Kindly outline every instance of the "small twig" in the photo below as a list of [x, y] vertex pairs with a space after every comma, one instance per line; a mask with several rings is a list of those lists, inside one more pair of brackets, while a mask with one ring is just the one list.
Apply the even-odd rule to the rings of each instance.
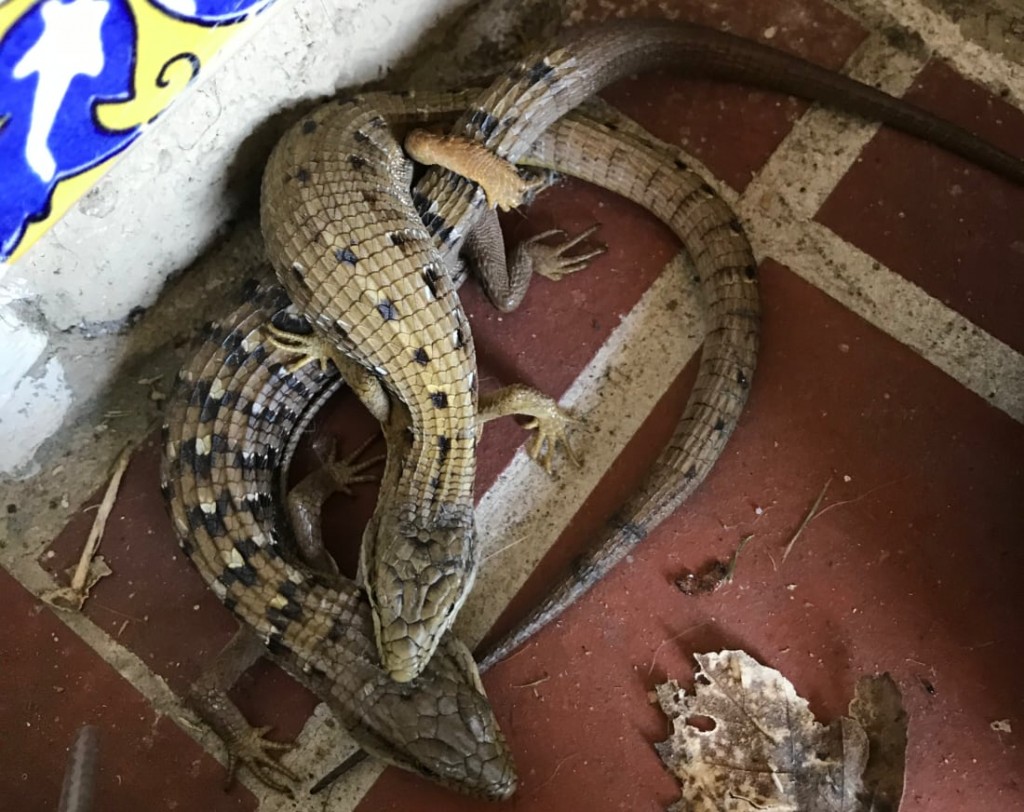
[[81, 595], [86, 584], [89, 567], [101, 540], [108, 518], [116, 499], [122, 477], [130, 460], [130, 446], [126, 446], [120, 453], [106, 491], [102, 500], [70, 585], [71, 590]]
[[107, 520], [115, 502], [121, 479], [130, 459], [131, 446], [127, 446], [120, 453], [103, 499], [99, 505], [89, 536], [85, 544], [69, 586], [56, 589], [42, 594], [41, 598], [57, 609], [72, 611], [80, 611], [91, 588], [99, 577], [109, 573], [109, 569], [89, 580], [90, 570], [95, 554], [104, 531]]
[[370, 756], [365, 750], [357, 749], [341, 762], [326, 774], [310, 789], [309, 794], [314, 795], [319, 793], [329, 786], [341, 776], [349, 772]]
[[781, 561], [784, 563], [792, 550], [797, 540], [808, 525], [818, 514], [819, 507], [824, 498], [832, 480], [832, 476], [830, 476], [824, 485], [817, 498], [786, 546], [782, 556]]
[[884, 483], [868, 490], [857, 496], [850, 499], [837, 501], [830, 504], [820, 510], [815, 517], [819, 517], [836, 507], [847, 505], [858, 502], [864, 499], [878, 491], [898, 483], [908, 477], [903, 478]]
[[552, 781], [562, 766], [569, 760], [580, 755], [577, 753], [571, 753], [559, 761], [552, 773], [545, 781], [536, 787], [533, 791], [535, 793]]
[[510, 687], [519, 688], [531, 688], [544, 683], [550, 680], [550, 675], [545, 675], [545, 676], [531, 682], [526, 683], [522, 684], [514, 684]]
[[750, 533], [741, 537], [738, 545], [731, 558], [723, 579], [727, 583], [731, 583], [733, 578], [739, 556], [749, 541], [754, 538], [754, 534]]
[[484, 563], [497, 556], [520, 544], [528, 537], [524, 535], [504, 546], [485, 555], [482, 562]]

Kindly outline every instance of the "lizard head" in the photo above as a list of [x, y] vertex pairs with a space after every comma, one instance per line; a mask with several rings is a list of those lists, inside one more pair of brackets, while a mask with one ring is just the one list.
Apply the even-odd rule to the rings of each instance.
[[403, 522], [396, 523], [394, 532], [388, 532], [388, 523], [382, 523], [373, 544], [364, 546], [364, 554], [370, 551], [364, 563], [367, 591], [373, 611], [375, 634], [383, 667], [396, 682], [407, 682], [417, 677], [430, 660], [468, 595], [474, 581], [477, 567], [475, 528], [470, 514], [469, 520], [435, 525], [426, 529]]
[[512, 758], [484, 691], [475, 662], [467, 648], [451, 634], [445, 636], [425, 669], [412, 682], [396, 683], [379, 670], [379, 678], [365, 685], [361, 692], [361, 721], [352, 730], [364, 748], [386, 760], [461, 792], [493, 800], [505, 800], [515, 792], [518, 780]]

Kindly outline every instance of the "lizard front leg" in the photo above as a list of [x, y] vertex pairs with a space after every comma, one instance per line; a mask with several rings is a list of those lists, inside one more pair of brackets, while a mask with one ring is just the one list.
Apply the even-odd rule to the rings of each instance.
[[513, 163], [500, 157], [476, 141], [461, 136], [439, 135], [418, 128], [407, 135], [404, 146], [410, 157], [423, 164], [441, 166], [480, 184], [492, 209], [483, 215], [466, 238], [464, 249], [470, 264], [476, 272], [492, 304], [504, 313], [517, 308], [523, 300], [533, 272], [555, 281], [585, 268], [591, 260], [607, 250], [603, 246], [584, 254], [570, 255], [565, 253], [596, 232], [597, 225], [554, 245], [547, 245], [539, 241], [564, 232], [554, 228], [521, 243], [506, 257], [496, 209], [509, 209], [527, 202], [544, 184], [543, 178], [528, 177]]
[[245, 765], [258, 780], [273, 789], [293, 797], [293, 791], [288, 782], [297, 783], [298, 776], [278, 761], [275, 756], [292, 749], [293, 744], [273, 741], [265, 738], [271, 727], [253, 727], [228, 695], [228, 691], [243, 673], [265, 653], [263, 644], [248, 626], [243, 625], [221, 652], [216, 661], [190, 688], [186, 699], [188, 703], [217, 734], [227, 747], [228, 759], [225, 789], [230, 787], [240, 765]]
[[553, 464], [558, 448], [561, 447], [576, 466], [580, 466], [580, 461], [570, 445], [567, 429], [570, 424], [578, 421], [569, 412], [561, 408], [554, 399], [522, 384], [514, 384], [490, 393], [480, 395], [477, 417], [477, 428], [482, 431], [483, 424], [498, 417], [513, 415], [524, 415], [531, 418], [523, 427], [537, 431], [527, 446], [527, 453], [550, 474], [553, 470]]
[[[584, 254], [568, 255], [568, 251], [597, 231], [596, 225], [553, 246], [540, 241], [563, 231], [549, 230], [521, 243], [506, 260], [500, 226], [495, 210], [485, 214], [466, 240], [465, 249], [470, 263], [475, 269], [491, 302], [504, 313], [513, 310], [522, 302], [534, 271], [554, 281], [583, 269], [591, 259], [603, 253], [603, 247]], [[472, 140], [455, 136], [438, 136], [423, 130], [415, 130], [406, 137], [405, 150], [418, 162], [443, 166], [481, 184], [491, 206], [508, 209], [523, 202], [538, 188], [538, 184], [523, 177], [517, 167]], [[524, 385], [514, 385], [480, 397], [477, 418], [478, 427], [497, 417], [518, 414], [531, 417], [524, 427], [537, 430], [527, 448], [529, 455], [551, 473], [558, 448], [562, 447], [576, 466], [580, 463], [569, 442], [567, 428], [574, 418], [549, 397]]]
[[267, 335], [266, 339], [269, 344], [295, 356], [285, 364], [288, 372], [294, 372], [311, 363], [317, 364], [323, 369], [329, 361], [333, 363], [349, 387], [377, 420], [384, 424], [390, 416], [390, 398], [378, 379], [366, 369], [343, 353], [340, 349], [317, 332], [299, 333], [272, 325], [266, 328]]

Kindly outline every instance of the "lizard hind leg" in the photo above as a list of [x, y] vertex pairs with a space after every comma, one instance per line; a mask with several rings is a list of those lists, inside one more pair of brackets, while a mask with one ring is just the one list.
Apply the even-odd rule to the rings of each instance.
[[344, 457], [337, 457], [335, 438], [326, 438], [317, 452], [324, 461], [323, 465], [306, 476], [289, 491], [286, 498], [288, 514], [299, 554], [305, 563], [323, 573], [337, 574], [339, 570], [336, 563], [323, 544], [321, 528], [321, 513], [325, 501], [335, 493], [352, 494], [351, 484], [377, 482], [380, 477], [365, 472], [384, 460], [383, 454], [360, 460], [366, 450], [378, 438], [374, 436]]
[[520, 306], [527, 292], [531, 278], [535, 273], [552, 281], [558, 281], [589, 266], [590, 261], [607, 251], [602, 245], [586, 253], [568, 254], [571, 250], [595, 233], [600, 227], [596, 224], [574, 236], [568, 236], [553, 244], [541, 242], [549, 237], [566, 234], [562, 229], [552, 229], [541, 233], [519, 243], [506, 257], [501, 229], [495, 211], [484, 215], [467, 237], [464, 248], [467, 261], [475, 271], [491, 304], [502, 312], [512, 312]]
[[423, 129], [413, 129], [406, 137], [404, 144], [405, 150], [415, 161], [427, 165], [437, 165], [456, 173], [478, 184], [483, 190], [490, 207], [508, 210], [523, 204], [546, 182], [544, 176], [527, 175], [513, 163], [499, 156], [475, 140], [463, 136], [439, 135]]
[[[600, 226], [596, 224], [574, 236], [566, 236], [566, 232], [560, 229], [551, 229], [531, 237], [518, 245], [510, 257], [510, 263], [529, 263], [532, 272], [540, 275], [552, 281], [559, 281], [566, 276], [580, 271], [586, 268], [591, 260], [601, 255], [608, 249], [604, 245], [585, 253], [570, 255], [567, 252], [597, 232]], [[550, 246], [540, 241], [556, 235], [563, 235], [567, 238]]]
[[[230, 787], [240, 766], [244, 766], [261, 782], [272, 789], [294, 798], [293, 786], [299, 777], [275, 757], [292, 749], [293, 745], [265, 738], [271, 727], [253, 727], [226, 693], [243, 673], [266, 652], [264, 645], [249, 627], [241, 626], [235, 636], [222, 651], [213, 665], [189, 688], [187, 702], [224, 742], [228, 752], [226, 787]], [[376, 481], [377, 477], [365, 472], [385, 458], [381, 455], [360, 459], [377, 437], [372, 437], [344, 458], [336, 455], [334, 438], [330, 438], [320, 451], [325, 463], [301, 480], [288, 494], [286, 501], [298, 554], [308, 565], [329, 578], [338, 573], [337, 565], [324, 546], [321, 534], [320, 515], [324, 501], [335, 492], [351, 493], [351, 484]]]

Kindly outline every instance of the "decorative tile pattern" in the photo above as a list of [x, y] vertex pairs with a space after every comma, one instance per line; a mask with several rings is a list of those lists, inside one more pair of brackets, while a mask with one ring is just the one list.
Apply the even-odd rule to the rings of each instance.
[[17, 258], [102, 176], [117, 158], [193, 81], [227, 40], [237, 34], [273, 0], [11, 0], [0, 7], [0, 179], [0, 262]]

